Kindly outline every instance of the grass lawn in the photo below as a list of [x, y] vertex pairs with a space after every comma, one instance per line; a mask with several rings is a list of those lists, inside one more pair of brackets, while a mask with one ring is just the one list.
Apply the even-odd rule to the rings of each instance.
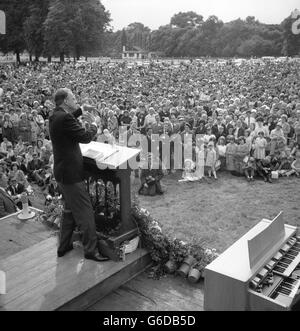
[[[148, 210], [161, 224], [163, 229], [176, 237], [188, 242], [195, 236], [204, 239], [207, 246], [217, 249], [220, 254], [265, 217], [270, 220], [282, 210], [285, 223], [293, 225], [300, 225], [300, 179], [294, 177], [290, 178], [282, 178], [270, 184], [260, 180], [248, 183], [244, 177], [235, 177], [227, 173], [220, 173], [217, 182], [213, 178], [210, 184], [206, 182], [202, 183], [177, 183], [180, 178], [180, 173], [163, 177], [162, 183], [166, 191], [164, 195], [152, 197], [139, 196], [140, 205]], [[135, 178], [133, 188], [136, 193], [139, 186], [139, 180]]]
[[[166, 191], [164, 195], [152, 197], [139, 196], [140, 205], [148, 210], [161, 224], [164, 231], [188, 243], [193, 237], [204, 239], [206, 245], [216, 249], [220, 253], [230, 246], [263, 218], [271, 219], [282, 211], [286, 223], [293, 225], [300, 225], [300, 179], [294, 177], [290, 178], [281, 178], [271, 184], [258, 180], [248, 183], [244, 177], [235, 177], [227, 173], [220, 173], [217, 181], [212, 179], [210, 185], [207, 181], [200, 183], [178, 183], [181, 175], [177, 174], [165, 176], [162, 181], [163, 186]], [[40, 209], [44, 209], [44, 197], [39, 188], [35, 186], [35, 197], [32, 205]], [[132, 179], [132, 188], [133, 194], [137, 192], [140, 184], [139, 179]]]

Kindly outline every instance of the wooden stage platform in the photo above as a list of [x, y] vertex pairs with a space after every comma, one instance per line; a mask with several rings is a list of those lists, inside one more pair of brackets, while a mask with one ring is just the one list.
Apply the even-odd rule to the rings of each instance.
[[0, 220], [0, 269], [6, 273], [6, 286], [7, 294], [0, 296], [0, 311], [8, 311], [67, 310], [85, 310], [105, 296], [136, 276], [152, 263], [148, 252], [143, 249], [138, 249], [133, 253], [126, 255], [126, 260], [122, 262], [107, 261], [100, 263], [84, 259], [82, 248], [78, 245], [69, 253], [61, 258], [57, 258], [57, 238], [42, 224], [34, 219], [26, 221], [20, 221], [17, 217], [17, 213]]

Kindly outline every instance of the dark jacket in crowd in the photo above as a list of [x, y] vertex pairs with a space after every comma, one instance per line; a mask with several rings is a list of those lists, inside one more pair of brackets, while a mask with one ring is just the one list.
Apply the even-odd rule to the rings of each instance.
[[17, 210], [16, 206], [13, 200], [9, 195], [7, 192], [5, 192], [1, 187], [0, 189], [0, 218], [16, 212]]

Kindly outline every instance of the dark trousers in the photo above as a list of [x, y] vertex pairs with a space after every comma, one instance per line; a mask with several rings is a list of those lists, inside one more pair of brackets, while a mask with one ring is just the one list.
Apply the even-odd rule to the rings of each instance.
[[92, 206], [89, 195], [84, 182], [80, 182], [69, 185], [58, 183], [64, 198], [65, 204], [65, 209], [60, 230], [60, 242], [58, 250], [61, 251], [65, 251], [70, 246], [73, 232], [77, 225], [82, 233], [82, 242], [85, 254], [94, 254], [97, 250], [97, 238], [93, 207]]

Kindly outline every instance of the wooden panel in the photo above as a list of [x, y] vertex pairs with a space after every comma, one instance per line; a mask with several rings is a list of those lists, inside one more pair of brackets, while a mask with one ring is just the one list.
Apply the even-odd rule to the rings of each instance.
[[145, 270], [152, 262], [149, 253], [127, 265], [117, 272], [106, 278], [100, 283], [94, 286], [94, 287], [83, 293], [71, 301], [58, 308], [58, 310], [67, 311], [78, 311], [85, 310], [96, 302], [104, 297], [109, 293], [115, 290], [119, 287]]
[[247, 309], [247, 284], [223, 274], [219, 273], [209, 270], [205, 270], [205, 288], [204, 305], [204, 309], [210, 311], [242, 311]]
[[281, 211], [278, 216], [276, 216], [268, 226], [263, 230], [252, 238], [248, 240], [249, 257], [250, 265], [251, 270], [262, 258], [268, 255], [268, 252], [272, 251], [272, 248], [278, 244], [284, 238], [285, 234], [284, 222]]
[[72, 300], [115, 274], [120, 273], [119, 281], [123, 281], [119, 285], [125, 282], [128, 275], [132, 276], [129, 271], [124, 279], [121, 271], [128, 266], [133, 265], [134, 274], [138, 273], [138, 260], [143, 258], [149, 254], [144, 249], [139, 249], [130, 255], [126, 255], [126, 262], [117, 262], [109, 261], [101, 263], [83, 259], [83, 252], [81, 248], [76, 248], [72, 251], [62, 258], [57, 258], [56, 254], [57, 246], [57, 238], [50, 238], [2, 261], [2, 268], [7, 274], [7, 294], [0, 297], [0, 305], [2, 310], [54, 310]]
[[288, 306], [281, 305], [280, 303], [273, 300], [269, 298], [251, 290], [249, 290], [249, 306], [251, 310], [256, 311], [284, 311], [289, 310]]
[[[6, 216], [6, 217], [0, 219], [0, 260], [4, 259], [7, 257], [34, 245], [48, 238], [52, 235], [52, 231], [44, 224], [36, 220], [36, 218], [31, 219], [24, 221], [18, 219], [17, 216], [20, 212]], [[37, 212], [42, 212], [35, 208], [30, 208]]]
[[203, 281], [193, 284], [189, 283], [186, 279], [169, 275], [158, 280], [150, 279], [148, 276], [147, 272], [146, 272], [138, 276], [108, 295], [87, 309], [93, 311], [203, 311], [204, 283]]

